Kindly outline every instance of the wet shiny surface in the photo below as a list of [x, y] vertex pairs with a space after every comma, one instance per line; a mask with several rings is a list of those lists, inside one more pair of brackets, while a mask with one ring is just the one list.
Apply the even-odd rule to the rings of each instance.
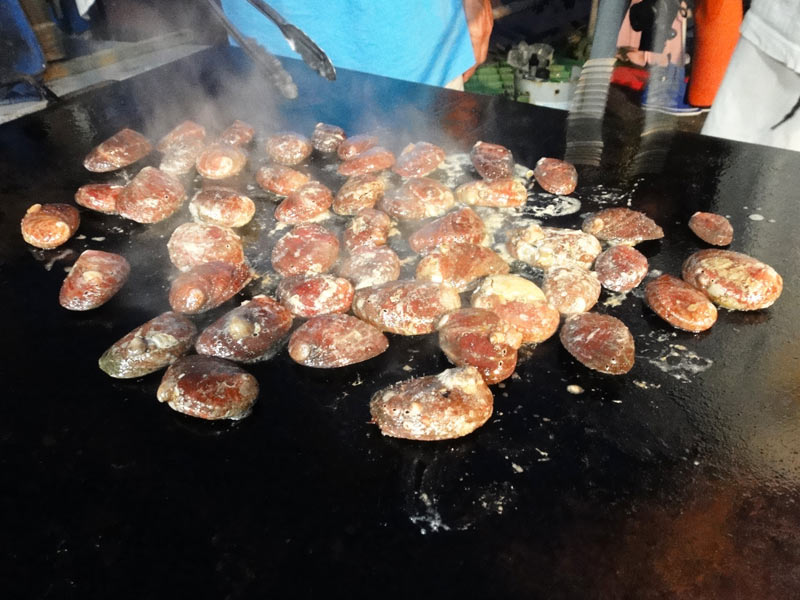
[[[368, 362], [333, 371], [301, 368], [283, 352], [270, 362], [247, 366], [263, 389], [252, 416], [236, 424], [205, 423], [174, 413], [155, 400], [160, 373], [129, 381], [111, 380], [97, 366], [97, 359], [115, 340], [168, 307], [170, 269], [165, 243], [188, 210], [151, 227], [85, 211], [79, 235], [63, 247], [74, 254], [51, 263], [60, 251], [36, 251], [22, 242], [18, 221], [33, 202], [70, 202], [78, 186], [101, 179], [82, 169], [83, 156], [98, 142], [127, 125], [155, 139], [187, 117], [220, 131], [237, 117], [253, 124], [262, 136], [285, 129], [311, 133], [317, 120], [340, 125], [351, 134], [376, 130], [398, 151], [409, 142], [427, 140], [452, 152], [467, 152], [478, 139], [504, 144], [529, 168], [542, 156], [564, 156], [565, 113], [340, 71], [337, 82], [324, 81], [297, 63], [288, 65], [302, 93], [294, 103], [279, 100], [264, 84], [243, 83], [240, 56], [211, 51], [0, 127], [0, 304], [3, 310], [3, 399], [0, 405], [0, 524], [4, 548], [0, 569], [6, 597], [145, 598], [174, 594], [221, 598], [324, 595], [340, 589], [376, 593], [384, 597], [635, 598], [791, 598], [800, 582], [800, 504], [800, 313], [795, 297], [800, 273], [797, 237], [800, 154], [682, 134], [651, 136], [616, 152], [625, 161], [605, 160], [602, 168], [580, 168], [576, 205], [537, 191], [529, 201], [530, 215], [552, 214], [549, 205], [578, 211], [542, 220], [552, 226], [578, 227], [582, 214], [614, 205], [643, 210], [665, 229], [665, 239], [638, 245], [655, 271], [678, 274], [684, 257], [705, 246], [686, 226], [697, 209], [727, 215], [736, 231], [730, 249], [754, 255], [784, 275], [784, 295], [769, 309], [751, 313], [722, 311], [713, 329], [697, 335], [671, 329], [644, 305], [642, 287], [622, 297], [604, 292], [597, 309], [624, 320], [636, 340], [636, 363], [628, 375], [610, 378], [580, 366], [554, 338], [521, 355], [516, 376], [495, 387], [495, 414], [485, 426], [462, 440], [426, 444], [383, 438], [369, 420], [368, 399], [378, 389], [411, 375], [433, 374], [448, 366], [433, 337], [390, 339], [390, 351]], [[56, 303], [65, 268], [87, 247], [125, 254], [132, 266], [131, 280], [117, 297], [92, 313], [69, 313]], [[250, 260], [267, 264], [272, 240], [247, 227], [242, 232]], [[275, 207], [257, 192], [253, 195], [262, 213]]]

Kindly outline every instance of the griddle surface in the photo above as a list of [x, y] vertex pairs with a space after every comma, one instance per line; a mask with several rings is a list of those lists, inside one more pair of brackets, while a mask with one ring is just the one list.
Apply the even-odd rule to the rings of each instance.
[[[771, 309], [752, 313], [721, 311], [717, 325], [699, 336], [673, 330], [647, 310], [638, 291], [612, 302], [605, 292], [598, 309], [625, 320], [637, 341], [636, 365], [626, 377], [601, 376], [576, 363], [554, 338], [524, 355], [514, 378], [495, 388], [495, 415], [483, 428], [462, 440], [424, 444], [384, 438], [369, 421], [368, 400], [373, 392], [401, 378], [437, 372], [448, 365], [432, 338], [391, 338], [390, 352], [369, 362], [335, 371], [316, 371], [295, 365], [284, 352], [273, 361], [248, 367], [263, 387], [254, 415], [240, 423], [205, 423], [174, 413], [154, 398], [160, 374], [129, 381], [112, 380], [96, 367], [97, 358], [113, 341], [168, 307], [169, 266], [165, 241], [186, 214], [147, 227], [83, 210], [80, 235], [64, 246], [76, 254], [44, 268], [56, 252], [37, 252], [22, 242], [18, 221], [33, 202], [70, 202], [79, 185], [103, 179], [81, 168], [87, 150], [125, 125], [156, 139], [185, 117], [223, 127], [236, 117], [252, 123], [262, 135], [286, 129], [310, 134], [318, 120], [339, 125], [349, 132], [383, 131], [395, 151], [418, 139], [439, 143], [451, 153], [467, 151], [477, 139], [505, 144], [522, 165], [565, 153], [565, 113], [344, 71], [331, 84], [293, 61], [288, 65], [302, 92], [297, 102], [281, 101], [266, 85], [246, 81], [244, 58], [234, 50], [213, 49], [140, 76], [90, 92], [0, 128], [0, 306], [4, 317], [0, 419], [0, 532], [3, 598], [160, 598], [166, 596], [224, 598], [335, 596], [533, 598], [793, 598], [800, 582], [797, 491], [800, 480], [800, 315], [796, 304], [800, 249], [796, 241], [800, 154], [682, 134], [659, 138], [654, 159], [580, 171], [579, 212], [546, 220], [547, 225], [577, 227], [584, 213], [617, 204], [644, 211], [665, 228], [665, 240], [640, 245], [654, 270], [677, 275], [684, 257], [704, 246], [685, 226], [696, 209], [728, 214], [736, 232], [731, 249], [752, 254], [784, 275], [785, 293]], [[90, 313], [69, 313], [56, 303], [65, 269], [84, 248], [123, 252], [132, 263], [132, 279], [114, 300]], [[248, 249], [251, 260], [270, 249], [262, 240]], [[262, 198], [258, 211], [273, 210]]]

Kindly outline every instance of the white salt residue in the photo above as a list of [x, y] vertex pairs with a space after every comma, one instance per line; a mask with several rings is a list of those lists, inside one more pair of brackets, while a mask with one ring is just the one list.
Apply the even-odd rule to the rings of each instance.
[[402, 367], [402, 370], [408, 372], [410, 372], [414, 369], [409, 365], [407, 364]]
[[633, 383], [638, 387], [645, 390], [652, 389], [657, 389], [661, 388], [661, 384], [657, 384], [643, 381], [639, 380], [634, 380]]
[[434, 533], [441, 531], [449, 531], [450, 527], [443, 522], [441, 517], [432, 500], [425, 492], [419, 493], [419, 498], [425, 506], [424, 514], [410, 515], [409, 520], [416, 525], [421, 523], [425, 525], [420, 528], [421, 535], [426, 535], [429, 530]]
[[92, 237], [91, 240], [97, 242], [101, 242], [106, 240], [105, 236], [99, 236], [97, 237]]
[[[55, 263], [60, 260], [70, 257], [75, 252], [70, 249], [64, 249], [59, 252], [47, 258], [47, 253], [37, 250], [32, 250], [33, 255], [36, 260], [45, 262], [43, 266], [46, 271], [50, 271]], [[68, 272], [71, 267], [66, 267]]]
[[310, 219], [305, 220], [304, 223], [318, 223], [329, 219], [334, 215], [329, 211], [324, 211], [324, 212]]
[[513, 486], [506, 483], [498, 484], [496, 489], [487, 490], [477, 499], [482, 508], [496, 512], [498, 514], [502, 514], [508, 505], [512, 504], [515, 499], [516, 493]]
[[363, 384], [363, 380], [361, 378], [359, 374], [358, 375], [357, 373], [356, 378], [351, 384], [352, 387], [358, 386]]
[[337, 172], [339, 165], [339, 163], [334, 162], [324, 165], [321, 170], [329, 172]]
[[86, 235], [82, 234], [78, 234], [80, 235], [75, 236], [75, 239], [80, 240], [84, 240], [86, 239]]
[[533, 176], [533, 170], [526, 166], [516, 163], [514, 167], [513, 174], [516, 177], [525, 179], [530, 180]]
[[596, 203], [600, 205], [620, 205], [625, 204], [630, 205], [632, 197], [632, 192], [636, 185], [635, 183], [630, 190], [624, 191], [612, 189], [607, 190], [601, 185], [596, 187], [594, 193], [590, 193], [590, 198]]
[[506, 233], [513, 229], [531, 224], [532, 220], [524, 216], [518, 208], [509, 208], [503, 209], [484, 207], [475, 207], [476, 212], [484, 223], [486, 232], [484, 241], [509, 264], [516, 260], [508, 253], [504, 240]]
[[519, 465], [516, 463], [512, 462], [511, 465], [512, 469], [517, 473], [521, 473], [524, 472], [524, 468]]
[[510, 228], [520, 216], [519, 209], [501, 209], [486, 207], [475, 207], [474, 209], [484, 223], [486, 234], [489, 239], [489, 246], [496, 241], [496, 235], [500, 232], [504, 232]]
[[675, 337], [676, 334], [673, 332], [657, 332], [653, 331], [648, 334], [648, 337], [658, 342], [664, 343], [669, 341], [671, 337]]
[[648, 272], [647, 277], [650, 278], [655, 278], [660, 276], [664, 273], [660, 270], [657, 269], [653, 269]]
[[[463, 184], [473, 180], [480, 179], [480, 177], [474, 169], [472, 165], [471, 159], [468, 153], [454, 153], [447, 156], [444, 161], [440, 164], [435, 173], [435, 177], [445, 185], [453, 189]], [[515, 164], [513, 173], [514, 177], [518, 177], [528, 180], [532, 177], [532, 171], [526, 166], [519, 164]]]
[[261, 288], [269, 290], [273, 290], [277, 283], [274, 276], [270, 273], [265, 272], [255, 276], [261, 279]]
[[535, 218], [549, 218], [574, 214], [579, 212], [582, 206], [579, 199], [567, 196], [554, 196], [549, 194], [537, 193], [529, 194], [527, 203], [523, 209], [525, 214]]
[[762, 221], [765, 219], [763, 215], [755, 213], [750, 215], [749, 214], [749, 219], [755, 221]]
[[113, 233], [122, 233], [124, 232], [123, 228], [122, 228], [118, 226], [114, 226], [110, 228], [109, 231]]
[[712, 360], [698, 355], [684, 346], [677, 344], [671, 344], [663, 348], [655, 358], [647, 358], [648, 362], [667, 374], [684, 383], [691, 383], [691, 376], [702, 372], [710, 368], [713, 364]]
[[449, 188], [454, 189], [462, 184], [477, 178], [477, 173], [473, 174], [471, 161], [469, 155], [465, 153], [455, 153], [447, 156], [437, 169], [437, 174], [440, 181]]
[[581, 386], [580, 386], [576, 384], [569, 384], [566, 389], [571, 394], [579, 395], [578, 394], [583, 394], [584, 390]]
[[768, 222], [770, 223], [774, 223], [777, 221], [774, 219], [769, 219]]
[[627, 297], [627, 293], [609, 293], [609, 296], [603, 303], [604, 306], [612, 307], [616, 307], [621, 305]]

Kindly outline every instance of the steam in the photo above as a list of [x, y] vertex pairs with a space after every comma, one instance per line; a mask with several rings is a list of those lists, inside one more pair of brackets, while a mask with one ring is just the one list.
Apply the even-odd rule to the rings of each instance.
[[[249, 161], [244, 176], [233, 186], [255, 200], [258, 208], [253, 222], [237, 231], [243, 240], [248, 261], [262, 279], [251, 288], [272, 287], [271, 249], [277, 239], [285, 233], [273, 217], [274, 197], [255, 186], [254, 173], [266, 160], [265, 141], [268, 136], [283, 131], [293, 131], [310, 137], [318, 121], [342, 127], [349, 136], [364, 133], [376, 134], [382, 145], [397, 154], [408, 144], [425, 140], [443, 147], [448, 155], [461, 155], [459, 177], [470, 177], [468, 159], [464, 155], [481, 136], [484, 126], [499, 130], [492, 123], [491, 107], [468, 94], [338, 70], [337, 81], [328, 82], [299, 60], [279, 59], [298, 85], [299, 98], [286, 101], [240, 48], [220, 47], [183, 58], [167, 66], [143, 73], [75, 104], [87, 106], [81, 121], [91, 124], [91, 137], [97, 144], [125, 126], [141, 132], [155, 143], [182, 121], [191, 120], [205, 126], [209, 142], [237, 119], [253, 125], [257, 135], [248, 149]], [[175, 274], [166, 251], [166, 242], [177, 225], [190, 219], [187, 207], [189, 198], [204, 184], [198, 176], [182, 177], [188, 199], [179, 213], [160, 223], [144, 226], [120, 220], [121, 230], [109, 236], [108, 245], [125, 245], [119, 249], [132, 264], [132, 280], [120, 302], [137, 314], [147, 307], [148, 318], [169, 308], [167, 298], [169, 283]], [[316, 156], [302, 168], [336, 192], [346, 179], [336, 173], [337, 159]], [[150, 24], [153, 30], [180, 27], [202, 32], [209, 24], [191, 21], [192, 15], [180, 13]], [[161, 157], [156, 151], [144, 161], [112, 175], [115, 180], [133, 176], [146, 164], [158, 165]], [[339, 234], [347, 220], [332, 214], [323, 225]], [[395, 241], [401, 256], [410, 254], [403, 242]], [[432, 176], [445, 179], [452, 175], [443, 168]], [[196, 317], [203, 322], [217, 313]], [[400, 178], [388, 174], [397, 186]], [[83, 183], [100, 179], [87, 176]], [[409, 264], [405, 276], [413, 272]]]
[[236, 50], [230, 50], [228, 54], [219, 59], [205, 60], [203, 56], [190, 56], [179, 61], [180, 75], [174, 80], [167, 80], [157, 71], [135, 78], [130, 85], [130, 100], [141, 110], [143, 133], [155, 142], [182, 121], [190, 119], [206, 127], [209, 141], [213, 139], [235, 120], [239, 119], [253, 125], [258, 133], [267, 130], [276, 122], [276, 110], [277, 94], [254, 66], [243, 56], [239, 56]]

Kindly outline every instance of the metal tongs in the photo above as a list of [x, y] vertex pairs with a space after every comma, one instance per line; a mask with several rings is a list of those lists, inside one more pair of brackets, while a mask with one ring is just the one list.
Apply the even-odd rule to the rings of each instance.
[[263, 0], [248, 0], [249, 3], [274, 23], [280, 30], [292, 49], [300, 55], [305, 63], [319, 74], [327, 79], [332, 81], [336, 79], [336, 71], [331, 61], [322, 49], [301, 30], [288, 22], [276, 11]]
[[[283, 68], [279, 60], [262, 46], [253, 38], [244, 36], [213, 0], [206, 0], [212, 11], [228, 32], [286, 98], [293, 99], [298, 95], [297, 87], [290, 75]], [[336, 75], [334, 67], [327, 55], [302, 31], [282, 18], [281, 15], [261, 0], [247, 0], [256, 8], [277, 25], [293, 50], [297, 52], [310, 67], [327, 79], [334, 80]]]

